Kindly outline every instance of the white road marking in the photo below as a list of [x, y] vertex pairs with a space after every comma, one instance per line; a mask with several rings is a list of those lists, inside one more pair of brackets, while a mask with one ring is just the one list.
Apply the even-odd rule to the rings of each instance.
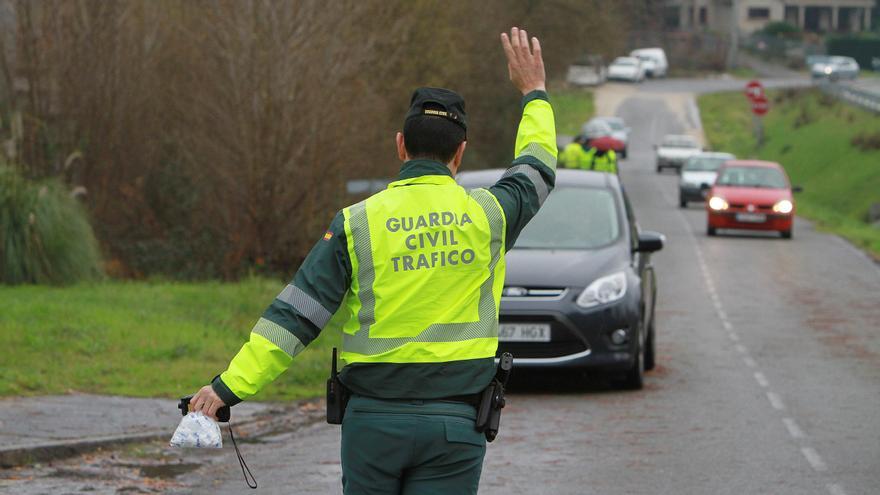
[[842, 487], [840, 485], [836, 484], [828, 484], [827, 487], [828, 490], [831, 495], [846, 495], [846, 493]]
[[[739, 342], [739, 336], [732, 330], [733, 326], [728, 320], [727, 315], [723, 308], [711, 275], [702, 249], [691, 225], [684, 213], [676, 208], [677, 215], [684, 229], [685, 234], [690, 237], [697, 257], [698, 264], [710, 297], [716, 309], [719, 318], [732, 341]], [[828, 472], [828, 467], [813, 447], [802, 447], [801, 452], [813, 469], [817, 472]], [[792, 438], [797, 439], [803, 439], [807, 437], [791, 416], [781, 419]], [[754, 369], [758, 368], [757, 363], [749, 354], [748, 350], [744, 345], [737, 343], [735, 347], [736, 351], [742, 355], [743, 361], [747, 367]], [[772, 407], [777, 410], [784, 410], [785, 406], [779, 395], [773, 392], [767, 391], [766, 395]], [[880, 274], [880, 267], [871, 261], [867, 255], [844, 240], [835, 236], [834, 238], [852, 250], [870, 261], [873, 268]], [[830, 483], [825, 486], [831, 495], [847, 495], [839, 484]], [[769, 388], [769, 382], [762, 372], [756, 371], [754, 376], [758, 384], [764, 388]], [[676, 201], [667, 193], [666, 188], [662, 188], [661, 193], [665, 200], [671, 205], [676, 206]], [[656, 119], [651, 120], [651, 131], [652, 137], [656, 132]], [[688, 104], [693, 104], [692, 108], [696, 110], [696, 118], [699, 119], [699, 110], [691, 99]], [[689, 112], [691, 108], [686, 109], [686, 120], [690, 118]]]
[[813, 469], [818, 472], [824, 472], [828, 470], [827, 466], [819, 455], [816, 450], [811, 447], [802, 447], [801, 451]]
[[762, 372], [754, 372], [754, 377], [760, 386], [765, 388], [769, 387], [769, 383], [768, 381]]
[[773, 392], [767, 392], [767, 397], [770, 402], [772, 407], [777, 410], [784, 410], [785, 408], [784, 404], [781, 399], [779, 395]]
[[787, 417], [782, 419], [782, 420], [788, 431], [791, 436], [796, 439], [801, 439], [806, 437], [803, 431], [796, 423], [793, 418]]

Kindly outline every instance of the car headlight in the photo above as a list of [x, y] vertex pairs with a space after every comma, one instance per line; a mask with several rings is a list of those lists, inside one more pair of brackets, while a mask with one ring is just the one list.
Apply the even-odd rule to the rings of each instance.
[[784, 199], [774, 204], [773, 209], [774, 212], [785, 214], [791, 213], [793, 209], [793, 202]]
[[625, 272], [619, 272], [595, 280], [580, 294], [576, 301], [576, 305], [586, 308], [608, 303], [618, 300], [626, 294], [627, 285]]
[[729, 206], [728, 202], [722, 198], [717, 196], [710, 197], [709, 204], [710, 209], [717, 211], [728, 210]]

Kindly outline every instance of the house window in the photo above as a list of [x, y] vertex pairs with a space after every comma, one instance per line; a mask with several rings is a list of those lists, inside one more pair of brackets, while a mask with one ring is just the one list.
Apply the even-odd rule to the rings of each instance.
[[770, 8], [748, 8], [747, 16], [749, 20], [765, 20], [769, 19], [770, 15]]
[[704, 27], [707, 23], [708, 18], [707, 17], [707, 7], [700, 7], [699, 12], [699, 24]]

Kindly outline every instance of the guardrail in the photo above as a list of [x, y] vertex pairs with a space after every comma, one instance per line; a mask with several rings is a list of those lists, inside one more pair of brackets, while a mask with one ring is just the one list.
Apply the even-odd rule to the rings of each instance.
[[817, 85], [824, 93], [831, 95], [848, 102], [874, 112], [880, 113], [880, 92], [875, 92], [837, 82], [824, 82]]

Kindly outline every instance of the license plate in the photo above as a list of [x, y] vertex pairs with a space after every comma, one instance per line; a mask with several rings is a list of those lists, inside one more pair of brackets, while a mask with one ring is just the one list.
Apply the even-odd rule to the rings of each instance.
[[740, 222], [749, 223], [761, 223], [766, 221], [766, 215], [757, 213], [736, 213], [736, 220]]
[[499, 324], [499, 340], [506, 342], [550, 342], [550, 324]]

